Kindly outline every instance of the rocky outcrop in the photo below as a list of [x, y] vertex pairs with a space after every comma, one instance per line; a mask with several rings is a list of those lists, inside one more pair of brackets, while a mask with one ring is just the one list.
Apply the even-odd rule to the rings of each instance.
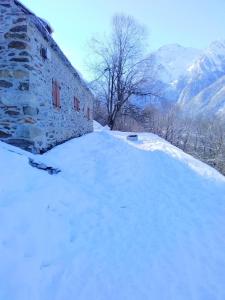
[[40, 170], [48, 172], [51, 175], [55, 175], [61, 172], [61, 170], [60, 169], [49, 166], [48, 166], [45, 164], [41, 162], [34, 161], [34, 160], [30, 158], [29, 161], [29, 163], [31, 166]]

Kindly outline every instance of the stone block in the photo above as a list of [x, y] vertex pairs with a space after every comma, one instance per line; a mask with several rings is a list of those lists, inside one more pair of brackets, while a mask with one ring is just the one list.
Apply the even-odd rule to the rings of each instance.
[[21, 17], [17, 19], [14, 21], [14, 24], [19, 23], [26, 21], [26, 18], [23, 18]]
[[7, 88], [11, 88], [13, 85], [11, 82], [4, 80], [0, 80], [0, 87]]
[[25, 106], [24, 105], [23, 110], [24, 115], [36, 116], [38, 113], [38, 109], [35, 107], [29, 106]]
[[13, 110], [7, 110], [6, 109], [5, 114], [7, 114], [11, 116], [17, 116], [21, 113], [20, 112]]
[[41, 129], [40, 128], [33, 125], [29, 125], [27, 124], [25, 125], [21, 125], [17, 128], [16, 132], [16, 136], [18, 136], [18, 137], [32, 140], [39, 136], [41, 136], [43, 133]]
[[1, 130], [0, 131], [0, 138], [8, 138], [12, 136], [12, 135]]
[[7, 143], [23, 149], [28, 151], [32, 151], [32, 150], [34, 147], [34, 142], [28, 139], [14, 139], [16, 138], [7, 140]]
[[11, 32], [27, 32], [27, 25], [20, 25], [16, 26], [10, 29]]
[[15, 58], [11, 58], [10, 61], [15, 62], [25, 62], [23, 63], [27, 62], [30, 62], [29, 58], [25, 57], [13, 57]]
[[28, 91], [29, 89], [29, 83], [27, 82], [20, 82], [19, 85], [18, 89], [22, 91]]
[[19, 39], [28, 41], [30, 40], [26, 33], [14, 33], [8, 32], [6, 33], [5, 33], [4, 37], [7, 39]]
[[7, 70], [0, 70], [0, 78], [12, 78], [13, 76], [11, 71]]
[[13, 48], [22, 50], [27, 48], [27, 44], [21, 41], [13, 41], [8, 44], [8, 48]]
[[16, 70], [14, 71], [13, 72], [13, 77], [17, 79], [28, 78], [29, 77], [29, 73], [26, 71], [20, 70]]

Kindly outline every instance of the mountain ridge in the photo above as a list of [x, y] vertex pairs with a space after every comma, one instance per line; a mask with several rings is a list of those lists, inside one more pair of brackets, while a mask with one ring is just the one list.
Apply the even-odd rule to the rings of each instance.
[[[225, 114], [225, 108], [220, 109], [225, 106], [225, 93], [220, 80], [225, 74], [225, 40], [213, 41], [206, 49], [201, 50], [188, 47], [184, 47], [178, 44], [170, 44], [161, 47], [150, 55], [157, 75], [157, 79], [160, 84], [165, 87], [163, 91], [164, 98], [173, 103], [177, 103], [181, 109], [188, 112], [192, 106], [191, 112], [196, 114], [200, 113], [205, 114]], [[198, 105], [195, 103], [199, 97], [201, 97], [206, 94], [208, 89], [209, 89], [213, 99], [214, 94], [219, 93], [220, 97], [215, 101], [207, 99], [211, 104], [210, 109], [201, 107], [198, 111]], [[217, 90], [221, 87], [221, 91]], [[214, 87], [215, 92], [212, 91]]]

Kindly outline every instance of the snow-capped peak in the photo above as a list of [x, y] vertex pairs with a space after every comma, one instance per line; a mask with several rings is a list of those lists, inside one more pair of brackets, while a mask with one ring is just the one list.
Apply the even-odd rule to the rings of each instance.
[[188, 68], [200, 54], [201, 50], [190, 48], [184, 47], [178, 44], [170, 44], [160, 48], [152, 54], [155, 62], [158, 67], [159, 73], [159, 77], [163, 82], [171, 84], [173, 82], [179, 79], [179, 77], [183, 76], [187, 73]]
[[210, 73], [215, 72], [220, 72], [225, 73], [225, 41], [221, 40], [222, 41], [215, 41], [210, 44], [210, 46], [203, 51], [202, 54], [188, 69], [190, 73], [189, 76], [190, 77], [194, 76], [195, 77], [200, 74]]
[[215, 41], [211, 43], [208, 49], [208, 51], [212, 53], [221, 54], [225, 55], [225, 40], [217, 40], [219, 41]]
[[[184, 47], [178, 44], [171, 44], [163, 46], [149, 56], [153, 58], [154, 70], [157, 76], [159, 87], [163, 94], [165, 99], [174, 103], [176, 102], [183, 107], [192, 101], [196, 101], [198, 94], [209, 88], [212, 84], [217, 83], [213, 86], [216, 92], [220, 88], [221, 90], [219, 94], [220, 95], [219, 100], [214, 101], [214, 109], [210, 111], [217, 111], [219, 107], [224, 107], [225, 94], [219, 82], [216, 81], [225, 76], [225, 40], [218, 40], [213, 42], [206, 48], [201, 50], [188, 47]], [[208, 91], [204, 91], [206, 95]], [[194, 103], [191, 104], [194, 108]]]

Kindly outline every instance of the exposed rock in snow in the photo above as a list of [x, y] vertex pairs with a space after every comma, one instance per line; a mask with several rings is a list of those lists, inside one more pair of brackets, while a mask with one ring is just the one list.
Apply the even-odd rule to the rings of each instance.
[[45, 164], [41, 162], [38, 162], [33, 159], [29, 158], [29, 164], [33, 167], [38, 169], [41, 170], [48, 172], [50, 175], [54, 175], [60, 173], [61, 171], [60, 169], [52, 167], [53, 166], [48, 166]]

